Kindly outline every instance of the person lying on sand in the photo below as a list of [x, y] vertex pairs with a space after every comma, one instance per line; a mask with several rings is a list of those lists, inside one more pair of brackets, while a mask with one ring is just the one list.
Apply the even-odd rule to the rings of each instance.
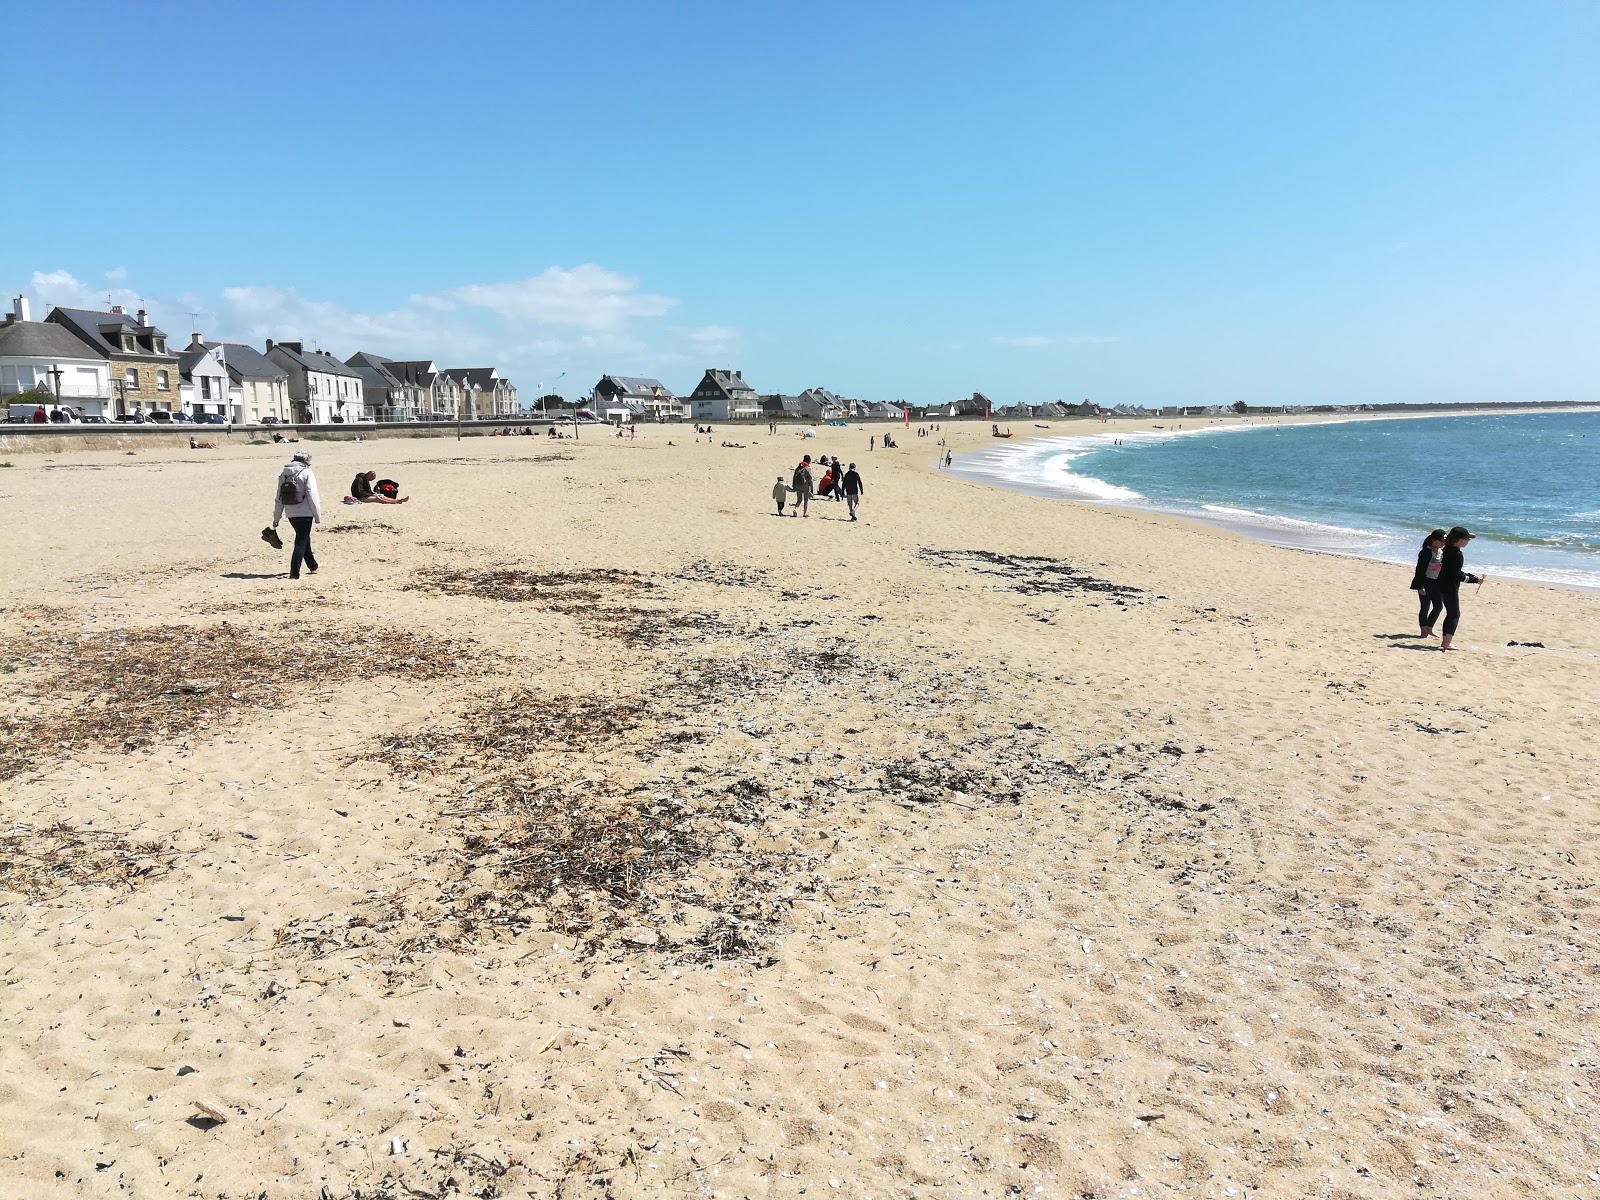
[[410, 497], [399, 497], [394, 494], [398, 491], [398, 485], [389, 480], [384, 480], [375, 488], [372, 481], [377, 479], [376, 471], [369, 470], [357, 474], [352, 482], [350, 493], [345, 499], [345, 503], [365, 503], [400, 504], [408, 501]]
[[209, 441], [198, 441], [192, 437], [189, 440], [189, 445], [191, 449], [217, 449], [216, 443]]

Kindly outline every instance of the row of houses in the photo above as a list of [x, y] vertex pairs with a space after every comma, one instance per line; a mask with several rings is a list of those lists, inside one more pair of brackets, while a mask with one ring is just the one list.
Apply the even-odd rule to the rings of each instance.
[[431, 413], [485, 420], [518, 413], [517, 388], [494, 367], [441, 368], [431, 360], [396, 360], [361, 351], [344, 360], [298, 341], [266, 341], [263, 350], [241, 343], [207, 340], [197, 331], [186, 346], [175, 347], [142, 309], [131, 315], [120, 305], [105, 311], [53, 307], [43, 321], [32, 321], [28, 299], [19, 296], [0, 328], [0, 402], [24, 392], [47, 395], [87, 416], [121, 419], [159, 412], [216, 417], [229, 422], [259, 422], [265, 418], [294, 423], [332, 423], [426, 419]]
[[695, 421], [788, 420], [822, 421], [840, 419], [900, 418], [904, 406], [885, 402], [874, 403], [841, 396], [823, 387], [813, 387], [795, 395], [759, 393], [738, 370], [708, 367], [696, 387], [687, 396], [677, 397], [656, 378], [604, 375], [592, 390], [588, 403], [595, 415], [606, 421], [658, 421], [687, 419]]

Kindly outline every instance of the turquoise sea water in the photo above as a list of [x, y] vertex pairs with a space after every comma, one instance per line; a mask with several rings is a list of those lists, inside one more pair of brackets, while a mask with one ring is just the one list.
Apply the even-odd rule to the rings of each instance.
[[1327, 424], [1242, 426], [1184, 419], [1154, 433], [1125, 435], [1118, 446], [1111, 435], [1087, 432], [1059, 437], [1034, 428], [1032, 441], [1001, 445], [964, 457], [955, 468], [969, 478], [1063, 498], [1158, 509], [1207, 520], [1276, 544], [1410, 563], [1427, 530], [1463, 523], [1479, 536], [1468, 548], [1469, 566], [1480, 571], [1600, 590], [1600, 413], [1542, 413], [1345, 421]]

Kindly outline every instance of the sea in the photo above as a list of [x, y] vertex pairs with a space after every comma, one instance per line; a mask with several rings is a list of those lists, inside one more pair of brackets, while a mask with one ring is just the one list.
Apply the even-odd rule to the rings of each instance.
[[1017, 438], [960, 458], [952, 470], [966, 478], [1062, 499], [1162, 511], [1205, 521], [1275, 545], [1409, 564], [1430, 529], [1465, 524], [1477, 537], [1467, 548], [1468, 569], [1552, 585], [1600, 590], [1600, 412], [1545, 412], [1338, 420], [1317, 424], [1235, 424], [1226, 419], [1177, 418], [1148, 433], [1052, 432], [1048, 426], [1013, 426]]

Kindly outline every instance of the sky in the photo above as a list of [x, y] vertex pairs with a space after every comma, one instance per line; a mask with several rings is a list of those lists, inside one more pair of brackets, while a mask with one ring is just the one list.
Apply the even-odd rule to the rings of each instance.
[[305, 340], [345, 358], [358, 351], [503, 370], [529, 402], [543, 389], [582, 396], [605, 373], [654, 376], [684, 394], [707, 367], [736, 368], [763, 394], [821, 386], [860, 399], [936, 403], [982, 391], [998, 405], [1089, 399], [1101, 404], [1600, 401], [1600, 3], [1554, 0], [1508, 3], [1065, 2], [545, 3], [528, 0], [274, 0], [269, 4], [67, 2], [0, 5], [0, 37], [14, 63], [75, 65], [10, 73], [0, 154], [0, 285], [41, 305], [146, 307], [172, 339]]

